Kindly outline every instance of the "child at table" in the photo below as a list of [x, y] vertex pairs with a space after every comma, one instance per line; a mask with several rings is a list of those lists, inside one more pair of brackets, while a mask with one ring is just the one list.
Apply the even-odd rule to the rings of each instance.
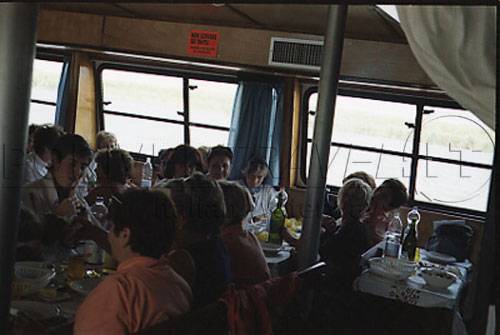
[[225, 223], [222, 227], [221, 237], [230, 255], [233, 278], [233, 282], [238, 285], [253, 284], [257, 284], [270, 279], [270, 271], [266, 262], [265, 257], [259, 242], [254, 234], [243, 229], [243, 221], [251, 211], [253, 204], [251, 196], [247, 190], [237, 183], [226, 181], [218, 181], [223, 191], [226, 205], [226, 218]]
[[377, 187], [374, 191], [368, 208], [362, 219], [367, 229], [367, 235], [369, 247], [371, 247], [383, 240], [386, 231], [390, 220], [390, 213], [395, 210], [406, 204], [408, 199], [407, 190], [403, 183], [396, 179], [386, 179], [379, 187]]

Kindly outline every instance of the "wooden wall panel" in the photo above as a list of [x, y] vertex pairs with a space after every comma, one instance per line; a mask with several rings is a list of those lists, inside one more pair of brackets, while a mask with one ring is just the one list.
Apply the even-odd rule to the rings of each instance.
[[78, 95], [76, 112], [75, 133], [76, 133], [84, 137], [91, 146], [91, 147], [95, 148], [95, 136], [97, 131], [96, 124], [96, 117], [95, 84], [94, 72], [92, 63], [86, 54], [82, 54], [79, 58], [79, 78]]
[[[267, 66], [271, 36], [281, 37], [315, 39], [321, 39], [321, 36], [296, 34], [274, 31], [228, 27], [186, 24], [121, 17], [104, 16], [43, 10], [39, 25], [39, 40], [51, 43], [89, 46], [99, 49], [124, 51], [190, 60], [206, 60], [214, 62], [249, 67], [269, 68], [270, 72], [281, 69]], [[349, 39], [345, 39], [341, 71], [343, 76], [412, 84], [426, 87], [435, 86], [419, 66], [407, 44], [401, 44]], [[199, 29], [220, 32], [218, 55], [215, 59], [188, 56], [187, 51], [188, 34], [193, 29]], [[318, 73], [310, 73], [317, 77]]]
[[102, 34], [104, 16], [79, 13], [56, 11], [41, 10], [39, 16], [37, 37], [38, 41], [46, 43], [79, 45], [92, 46], [100, 46]]

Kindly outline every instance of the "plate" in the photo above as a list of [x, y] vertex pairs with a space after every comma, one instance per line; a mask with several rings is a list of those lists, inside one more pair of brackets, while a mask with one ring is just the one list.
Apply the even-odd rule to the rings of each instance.
[[404, 280], [408, 278], [409, 274], [393, 271], [388, 271], [380, 267], [370, 267], [369, 270], [372, 273], [385, 278], [396, 280]]
[[276, 256], [280, 251], [284, 250], [283, 245], [281, 246], [265, 243], [261, 243], [261, 246], [263, 251], [265, 255], [270, 256]]
[[427, 251], [426, 254], [426, 258], [430, 261], [442, 264], [447, 264], [454, 263], [456, 262], [456, 258], [452, 256], [433, 251]]
[[58, 316], [58, 312], [56, 307], [51, 304], [42, 302], [25, 300], [15, 300], [11, 302], [11, 307], [10, 314], [17, 315], [20, 311], [26, 315], [31, 319], [36, 320], [40, 320], [52, 318]]
[[101, 278], [85, 278], [85, 279], [73, 281], [69, 282], [69, 287], [75, 291], [83, 295], [88, 295], [93, 289], [97, 287], [102, 280]]

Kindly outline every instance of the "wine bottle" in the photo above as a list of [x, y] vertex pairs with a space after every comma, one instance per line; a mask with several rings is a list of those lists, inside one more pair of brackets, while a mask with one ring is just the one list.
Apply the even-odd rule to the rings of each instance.
[[281, 232], [284, 226], [285, 218], [285, 213], [283, 209], [283, 194], [280, 192], [278, 195], [278, 201], [276, 209], [272, 212], [270, 221], [269, 230], [269, 243], [281, 246], [283, 241], [281, 234]]

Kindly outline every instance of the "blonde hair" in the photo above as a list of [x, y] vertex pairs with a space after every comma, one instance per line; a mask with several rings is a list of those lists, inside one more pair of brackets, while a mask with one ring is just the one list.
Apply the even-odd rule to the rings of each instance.
[[105, 131], [101, 131], [96, 134], [96, 147], [98, 150], [101, 149], [106, 149], [108, 148], [108, 144], [114, 142], [116, 146], [117, 144], [117, 140], [114, 134]]
[[345, 222], [359, 221], [370, 201], [372, 193], [372, 189], [367, 183], [362, 180], [357, 178], [354, 178], [347, 181], [341, 188], [338, 195], [338, 205], [342, 214], [342, 221]]
[[225, 224], [232, 225], [241, 224], [242, 221], [248, 214], [252, 209], [253, 202], [250, 194], [248, 190], [239, 184], [235, 182], [227, 181], [219, 181], [219, 185], [221, 186], [224, 196], [224, 200], [226, 205], [226, 217]]

